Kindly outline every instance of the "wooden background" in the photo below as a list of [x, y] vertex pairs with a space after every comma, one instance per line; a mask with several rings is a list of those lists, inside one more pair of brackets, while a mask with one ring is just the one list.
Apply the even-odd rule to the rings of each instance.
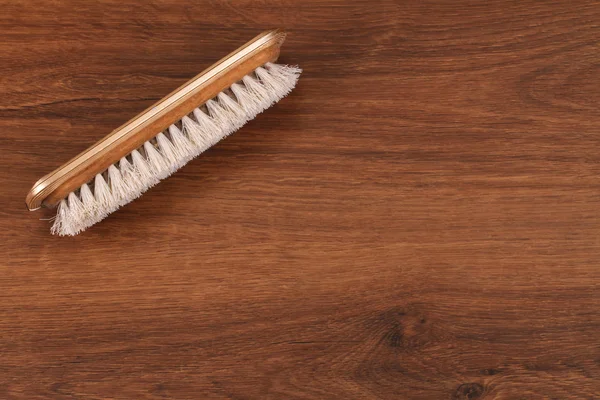
[[[600, 111], [600, 1], [342, 1], [16, 1], [1, 0], [0, 9], [0, 399], [600, 399]], [[25, 211], [24, 196], [38, 179], [263, 29], [278, 26], [291, 31], [280, 61], [299, 64], [306, 70], [292, 95], [136, 201], [77, 238], [51, 237], [46, 213]]]

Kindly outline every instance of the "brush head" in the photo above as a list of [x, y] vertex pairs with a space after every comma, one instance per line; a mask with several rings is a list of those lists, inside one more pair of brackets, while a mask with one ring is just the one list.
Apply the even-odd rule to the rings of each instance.
[[280, 29], [265, 32], [227, 56], [59, 168], [38, 181], [27, 195], [26, 202], [29, 209], [34, 210], [41, 206], [52, 207], [57, 206], [57, 214], [50, 232], [59, 235], [75, 235], [104, 218], [119, 207], [131, 201], [211, 146], [238, 129], [248, 121], [289, 93], [294, 87], [301, 71], [298, 67], [274, 64], [285, 35]]
[[230, 87], [228, 91], [219, 93], [215, 98], [208, 101], [204, 107], [195, 108], [190, 115], [186, 116], [120, 160], [69, 195], [59, 203], [57, 214], [51, 229], [52, 233], [58, 235], [76, 235], [136, 198], [163, 179], [167, 177], [207, 149], [238, 129], [255, 116], [288, 94], [295, 86], [301, 70], [297, 67], [267, 63]]

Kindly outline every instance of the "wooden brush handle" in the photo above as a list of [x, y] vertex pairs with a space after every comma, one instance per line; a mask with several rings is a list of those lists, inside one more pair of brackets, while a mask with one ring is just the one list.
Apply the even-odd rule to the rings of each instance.
[[35, 210], [41, 207], [54, 207], [64, 198], [116, 162], [133, 151], [183, 117], [259, 67], [278, 58], [280, 47], [285, 38], [285, 31], [279, 29], [264, 32], [202, 72], [156, 103], [121, 126], [92, 146], [54, 171], [37, 181], [27, 195], [26, 204], [29, 210]]

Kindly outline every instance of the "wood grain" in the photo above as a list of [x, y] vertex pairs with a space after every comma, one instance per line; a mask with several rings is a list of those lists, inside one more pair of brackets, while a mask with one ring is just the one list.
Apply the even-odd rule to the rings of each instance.
[[[0, 201], [0, 399], [592, 399], [600, 397], [600, 177], [600, 47], [599, 1], [361, 1], [322, 0], [228, 1], [0, 1]], [[292, 95], [134, 202], [77, 238], [50, 237], [48, 222], [25, 210], [23, 200], [31, 184], [258, 32], [280, 25], [291, 31], [279, 60], [299, 64], [306, 70]]]

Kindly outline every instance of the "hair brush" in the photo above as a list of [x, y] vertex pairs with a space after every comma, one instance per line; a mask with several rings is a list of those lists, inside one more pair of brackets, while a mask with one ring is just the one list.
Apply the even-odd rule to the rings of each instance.
[[136, 198], [223, 138], [234, 132], [258, 114], [288, 94], [295, 86], [301, 72], [299, 67], [275, 64], [286, 34], [281, 29], [264, 32], [213, 65], [54, 171], [38, 180], [26, 196], [26, 206], [32, 211], [43, 207], [58, 209], [50, 232], [59, 235], [76, 235]]

